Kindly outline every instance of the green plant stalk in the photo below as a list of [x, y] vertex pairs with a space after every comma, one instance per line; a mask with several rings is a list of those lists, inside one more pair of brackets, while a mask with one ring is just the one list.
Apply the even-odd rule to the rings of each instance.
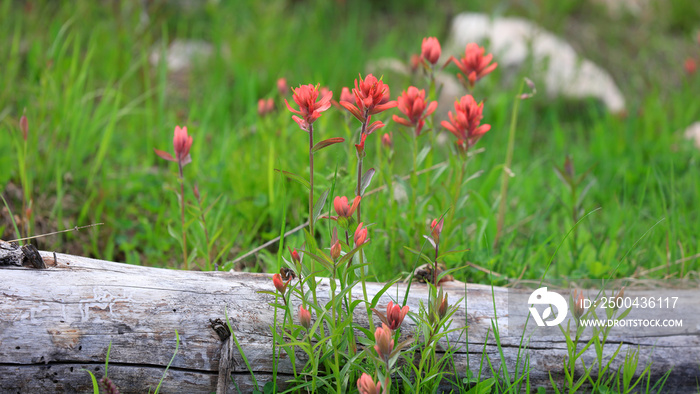
[[313, 209], [314, 187], [314, 167], [313, 140], [314, 142], [313, 133], [313, 124], [309, 124], [309, 155], [310, 177], [309, 204], [309, 231], [312, 237], [314, 237], [314, 224]]
[[572, 218], [574, 225], [573, 229], [572, 234], [572, 251], [575, 262], [578, 254], [577, 239], [578, 226], [575, 225], [578, 221], [578, 205], [577, 184], [573, 182], [571, 186], [572, 198]]
[[200, 218], [204, 231], [206, 244], [207, 256], [207, 270], [210, 271], [212, 262], [211, 256], [212, 248], [210, 244], [210, 238], [206, 223], [204, 211], [202, 208], [201, 200], [200, 196], [197, 195], [195, 196], [197, 201], [200, 213]]
[[361, 279], [362, 285], [363, 295], [365, 303], [366, 311], [368, 318], [369, 328], [372, 333], [376, 330], [373, 321], [371, 311], [371, 306], [370, 304], [366, 286], [366, 275], [364, 263], [364, 256], [361, 249], [358, 253], [359, 254], [361, 271], [362, 273]]
[[189, 266], [187, 248], [186, 230], [185, 217], [185, 202], [184, 179], [183, 168], [182, 163], [178, 161], [179, 176], [180, 184], [180, 197], [181, 213], [182, 235], [182, 246], [184, 266], [185, 270], [189, 270]]
[[[365, 155], [364, 145], [362, 151], [357, 153], [358, 158], [357, 169], [357, 183], [356, 196], [361, 196], [363, 159]], [[364, 114], [365, 121], [362, 123], [361, 132], [359, 137], [362, 142], [362, 136], [366, 134], [368, 122], [369, 122], [369, 110], [367, 109]], [[361, 216], [361, 212], [362, 200], [358, 205], [356, 210], [357, 216], [357, 220], [358, 224], [362, 223]], [[362, 251], [359, 252], [362, 253]]]
[[504, 164], [502, 180], [500, 194], [500, 198], [497, 223], [497, 231], [494, 240], [494, 250], [497, 246], [503, 227], [505, 215], [507, 192], [510, 175], [510, 170], [512, 162], [515, 135], [517, 123], [519, 104], [522, 99], [520, 98], [522, 94], [525, 84], [524, 80], [520, 86], [518, 94], [515, 98], [515, 101], [511, 115], [511, 120], [509, 132], [506, 159]]
[[468, 150], [464, 154], [464, 159], [461, 164], [460, 171], [457, 184], [455, 186], [455, 190], [450, 211], [447, 222], [448, 229], [447, 234], [452, 234], [452, 227], [454, 223], [454, 218], [456, 214], [457, 209], [457, 205], [461, 191], [461, 187], [464, 180], [464, 176], [466, 171], [466, 164], [469, 159]]

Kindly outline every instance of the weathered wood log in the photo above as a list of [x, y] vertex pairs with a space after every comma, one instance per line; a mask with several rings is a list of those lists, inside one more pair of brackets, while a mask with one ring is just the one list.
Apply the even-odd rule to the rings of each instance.
[[[211, 327], [211, 320], [223, 318], [226, 309], [235, 333], [260, 385], [272, 379], [272, 337], [270, 331], [274, 310], [268, 303], [274, 298], [256, 291], [273, 289], [270, 275], [230, 272], [198, 272], [161, 269], [121, 264], [66, 255], [41, 252], [49, 268], [41, 270], [18, 267], [3, 267], [0, 273], [0, 392], [88, 392], [92, 383], [84, 369], [94, 372], [99, 379], [104, 373], [104, 364], [110, 343], [109, 376], [124, 393], [154, 390], [175, 350], [175, 330], [180, 334], [180, 345], [160, 392], [208, 393], [216, 391], [223, 347], [228, 347]], [[491, 375], [488, 359], [499, 375], [503, 364], [508, 368], [512, 382], [518, 357], [529, 357], [529, 379], [532, 387], [551, 386], [550, 376], [559, 383], [563, 378], [562, 366], [567, 354], [562, 334], [522, 336], [523, 326], [516, 323], [519, 310], [527, 312], [527, 305], [516, 308], [513, 300], [531, 293], [481, 285], [449, 282], [444, 285], [452, 303], [466, 296], [454, 318], [453, 327], [469, 327], [449, 334], [450, 344], [457, 349], [453, 356], [457, 373], [463, 375], [469, 370], [484, 377]], [[684, 320], [683, 332], [646, 334], [642, 331], [621, 336], [612, 331], [605, 352], [608, 357], [621, 345], [620, 355], [612, 363], [613, 370], [619, 368], [627, 351], [639, 350], [638, 376], [650, 361], [652, 382], [671, 369], [665, 388], [669, 391], [695, 390], [700, 377], [700, 339], [697, 318], [700, 313], [697, 289], [675, 291], [684, 309], [674, 308]], [[228, 392], [252, 392], [252, 379], [237, 348], [229, 347], [233, 354], [230, 370], [235, 385], [229, 385]], [[417, 310], [420, 302], [427, 304], [427, 285], [412, 284], [408, 304], [413, 312]], [[380, 299], [378, 309], [383, 308], [392, 297], [403, 296], [406, 284], [397, 284]], [[278, 381], [283, 382], [292, 376], [293, 370], [289, 359], [283, 358], [278, 365]], [[319, 286], [319, 295], [326, 300], [329, 287], [327, 279]], [[370, 297], [382, 289], [382, 283], [368, 283]], [[367, 326], [364, 308], [358, 308], [357, 323]], [[590, 348], [582, 358], [591, 366], [595, 355]], [[407, 317], [402, 333], [411, 333], [414, 327]], [[640, 316], [658, 317], [659, 311], [642, 311]], [[493, 327], [500, 331], [500, 348], [494, 338]], [[627, 289], [627, 296], [650, 294]]]

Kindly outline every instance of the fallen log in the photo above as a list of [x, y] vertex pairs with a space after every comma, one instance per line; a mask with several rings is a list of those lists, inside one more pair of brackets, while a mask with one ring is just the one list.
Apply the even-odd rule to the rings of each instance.
[[[220, 369], [229, 371], [233, 381], [224, 392], [253, 392], [253, 381], [240, 353], [212, 329], [212, 321], [223, 319], [226, 309], [234, 332], [259, 384], [272, 380], [272, 337], [270, 331], [274, 310], [268, 303], [275, 298], [257, 291], [274, 289], [269, 275], [234, 272], [199, 272], [152, 268], [103, 261], [61, 254], [40, 252], [48, 268], [0, 267], [0, 392], [89, 392], [92, 386], [86, 370], [92, 371], [99, 380], [103, 375], [107, 350], [110, 345], [109, 376], [123, 392], [145, 392], [156, 387], [176, 348], [176, 329], [179, 335], [179, 349], [163, 382], [161, 392], [209, 393], [217, 390]], [[452, 303], [464, 297], [452, 327], [469, 327], [449, 334], [450, 344], [457, 349], [453, 356], [457, 373], [464, 376], [468, 370], [485, 377], [493, 375], [488, 361], [499, 375], [506, 366], [512, 382], [518, 364], [522, 370], [524, 355], [529, 358], [529, 379], [531, 387], [551, 387], [550, 378], [559, 383], [563, 380], [563, 363], [567, 355], [565, 339], [559, 331], [545, 335], [533, 334], [515, 319], [520, 310], [527, 314], [527, 302], [516, 308], [513, 302], [518, 297], [527, 297], [532, 291], [520, 291], [483, 285], [448, 282], [444, 285]], [[640, 363], [634, 375], [639, 375], [649, 363], [652, 382], [670, 371], [664, 392], [695, 390], [700, 377], [699, 292], [693, 289], [674, 291], [684, 306], [670, 311], [687, 320], [682, 331], [649, 333], [639, 330], [621, 335], [611, 332], [605, 352], [608, 357], [621, 345], [620, 355], [612, 363], [613, 372], [620, 367], [627, 351], [638, 351]], [[416, 312], [421, 301], [427, 305], [427, 285], [413, 283], [407, 304]], [[381, 297], [377, 308], [383, 308], [392, 298], [402, 300], [406, 284], [400, 282]], [[277, 380], [282, 383], [293, 375], [290, 361], [283, 357], [278, 365]], [[368, 283], [370, 298], [382, 289], [383, 283]], [[368, 323], [363, 308], [358, 308], [357, 322], [366, 327]], [[595, 354], [591, 348], [582, 356], [587, 366], [592, 364]], [[318, 286], [321, 299], [328, 294], [328, 279]], [[659, 311], [641, 310], [639, 317], [659, 317]], [[407, 317], [401, 333], [411, 333], [414, 327]], [[626, 296], [641, 296], [650, 292], [628, 290]], [[494, 338], [494, 328], [499, 331], [500, 347]], [[233, 356], [222, 362], [221, 353]]]

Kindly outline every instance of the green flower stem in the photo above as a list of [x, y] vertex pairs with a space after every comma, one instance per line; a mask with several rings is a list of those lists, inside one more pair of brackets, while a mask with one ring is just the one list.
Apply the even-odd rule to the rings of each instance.
[[507, 202], [507, 192], [510, 175], [510, 171], [513, 155], [515, 134], [517, 123], [519, 104], [521, 100], [521, 96], [526, 82], [522, 81], [518, 94], [515, 99], [511, 116], [511, 122], [509, 132], [508, 142], [506, 155], [506, 159], [504, 164], [500, 194], [500, 199], [497, 224], [497, 230], [493, 245], [495, 250], [497, 246], [503, 227]]
[[179, 177], [181, 189], [180, 192], [181, 218], [182, 230], [182, 242], [183, 258], [184, 266], [185, 270], [189, 270], [188, 256], [187, 249], [186, 233], [185, 216], [185, 202], [184, 183], [183, 164], [178, 160]]

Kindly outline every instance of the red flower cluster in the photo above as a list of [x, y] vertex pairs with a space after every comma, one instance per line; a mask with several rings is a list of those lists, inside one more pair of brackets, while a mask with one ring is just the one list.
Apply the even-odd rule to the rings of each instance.
[[365, 243], [369, 242], [368, 231], [366, 227], [363, 228], [363, 223], [360, 223], [357, 228], [354, 234], [354, 238], [355, 246], [357, 247]]
[[420, 90], [413, 86], [411, 86], [398, 97], [398, 108], [408, 119], [393, 114], [393, 120], [396, 122], [408, 127], [414, 127], [416, 136], [419, 135], [425, 123], [425, 119], [434, 112], [438, 105], [437, 101], [433, 101], [428, 106], [425, 96], [425, 90]]
[[465, 95], [460, 100], [455, 102], [455, 107], [456, 115], [451, 110], [448, 114], [450, 121], [442, 121], [440, 124], [458, 138], [457, 144], [461, 149], [466, 150], [475, 145], [478, 140], [492, 127], [488, 124], [480, 125], [482, 118], [483, 102], [477, 104], [474, 98], [470, 95]]
[[[445, 66], [450, 62], [454, 62], [460, 70], [467, 78], [469, 87], [473, 89], [474, 83], [496, 69], [498, 63], [489, 64], [494, 56], [491, 54], [484, 56], [485, 48], [481, 47], [474, 43], [468, 43], [465, 49], [465, 56], [459, 60], [452, 56], [448, 60]], [[458, 75], [459, 79], [466, 85], [465, 81], [461, 75]]]
[[351, 217], [357, 208], [360, 202], [361, 198], [360, 196], [356, 196], [351, 204], [348, 203], [348, 198], [344, 196], [336, 196], [333, 202], [334, 208], [336, 212], [340, 217], [344, 217], [348, 218]]
[[300, 109], [298, 110], [293, 109], [285, 98], [285, 103], [290, 111], [302, 116], [301, 117], [295, 116], [292, 117], [302, 130], [309, 131], [312, 124], [316, 120], [321, 116], [321, 112], [326, 111], [331, 105], [332, 92], [328, 90], [317, 103], [319, 93], [319, 86], [310, 85], [301, 85], [294, 90], [293, 99]]
[[381, 382], [378, 382], [375, 384], [371, 376], [364, 372], [358, 380], [357, 383], [358, 390], [360, 394], [381, 394]]

